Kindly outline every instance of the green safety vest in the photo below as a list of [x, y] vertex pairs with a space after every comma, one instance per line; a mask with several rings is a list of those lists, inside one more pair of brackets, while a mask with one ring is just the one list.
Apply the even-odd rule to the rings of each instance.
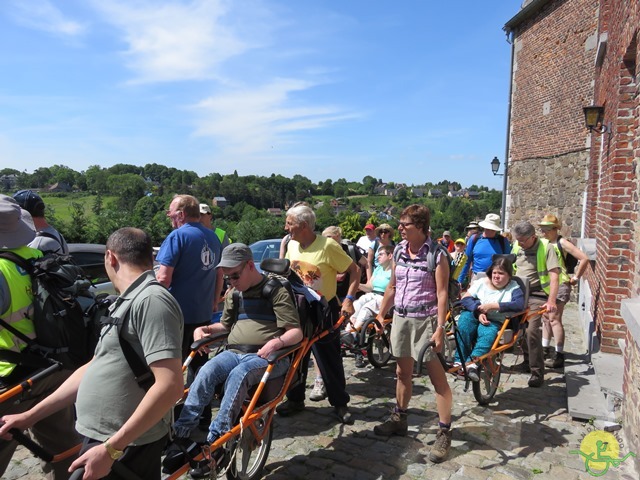
[[[539, 243], [536, 254], [536, 267], [540, 281], [540, 285], [545, 294], [549, 295], [550, 291], [550, 278], [547, 267], [546, 260], [546, 255], [547, 247], [549, 243], [548, 240], [542, 238], [538, 238]], [[558, 258], [560, 266], [559, 284], [565, 283], [569, 281], [564, 264], [561, 253], [555, 244], [552, 245]], [[512, 247], [511, 253], [515, 255], [522, 249], [516, 240]], [[514, 263], [514, 273], [517, 267]]]
[[[219, 239], [220, 242], [223, 246], [224, 244], [224, 240], [227, 232], [222, 229], [216, 227], [215, 229], [215, 233]], [[229, 241], [230, 243], [230, 238]]]
[[[33, 313], [33, 296], [31, 288], [31, 280], [29, 274], [9, 260], [0, 259], [0, 272], [6, 281], [9, 288], [11, 302], [7, 310], [0, 313], [0, 318], [32, 340], [36, 337], [33, 323], [30, 318]], [[6, 329], [0, 326], [0, 349], [20, 352], [26, 347], [26, 343]], [[26, 259], [38, 258], [44, 255], [39, 250], [24, 246], [8, 250]], [[4, 377], [10, 374], [15, 368], [16, 364], [0, 360], [0, 377]]]

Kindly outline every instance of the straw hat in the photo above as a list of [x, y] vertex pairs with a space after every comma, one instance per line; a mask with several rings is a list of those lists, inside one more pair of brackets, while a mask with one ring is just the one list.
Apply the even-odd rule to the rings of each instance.
[[542, 221], [537, 224], [540, 226], [551, 226], [556, 228], [560, 228], [561, 225], [559, 219], [554, 215], [548, 214], [543, 217]]

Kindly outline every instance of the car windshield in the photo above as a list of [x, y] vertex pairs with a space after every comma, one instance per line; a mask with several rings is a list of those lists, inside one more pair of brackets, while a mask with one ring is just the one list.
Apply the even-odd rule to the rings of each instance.
[[260, 241], [251, 245], [250, 247], [252, 251], [254, 262], [259, 265], [262, 260], [269, 258], [279, 258], [279, 242], [275, 241]]

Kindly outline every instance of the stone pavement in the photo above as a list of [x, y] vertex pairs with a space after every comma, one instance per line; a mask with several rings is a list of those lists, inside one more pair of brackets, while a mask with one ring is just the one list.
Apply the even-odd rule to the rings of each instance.
[[[393, 403], [395, 383], [393, 362], [383, 369], [355, 369], [352, 358], [345, 358], [348, 388], [355, 424], [351, 426], [338, 424], [327, 401], [308, 402], [306, 411], [293, 417], [283, 418], [275, 417], [272, 447], [264, 473], [268, 480], [301, 479], [311, 480], [338, 479], [364, 480], [373, 479], [411, 480], [416, 479], [557, 479], [568, 480], [592, 478], [586, 471], [583, 457], [568, 452], [580, 449], [581, 440], [595, 428], [587, 422], [573, 421], [567, 413], [566, 386], [561, 372], [547, 372], [544, 387], [537, 389], [527, 387], [528, 375], [502, 373], [499, 389], [492, 403], [486, 407], [478, 406], [471, 390], [464, 392], [464, 382], [449, 378], [454, 394], [453, 421], [453, 442], [448, 461], [438, 465], [431, 464], [427, 459], [429, 449], [435, 438], [436, 416], [433, 389], [427, 377], [415, 378], [409, 417], [409, 436], [403, 437], [381, 438], [372, 433], [373, 427], [385, 418]], [[578, 327], [577, 305], [569, 305], [565, 314], [567, 334], [567, 362], [574, 361], [571, 354], [584, 353], [585, 349]], [[42, 478], [35, 460], [22, 450], [17, 453], [11, 466], [3, 478], [29, 480]], [[633, 480], [639, 478], [630, 459], [612, 468], [601, 478]], [[504, 364], [509, 365], [522, 361], [522, 355], [506, 354]], [[627, 453], [621, 431], [616, 433], [620, 447], [620, 457]]]

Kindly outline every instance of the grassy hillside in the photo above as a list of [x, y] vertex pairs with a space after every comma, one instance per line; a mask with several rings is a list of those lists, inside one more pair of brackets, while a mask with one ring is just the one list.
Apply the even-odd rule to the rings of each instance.
[[[82, 195], [70, 194], [62, 196], [58, 194], [52, 194], [40, 193], [47, 207], [47, 211], [52, 210], [56, 219], [67, 222], [71, 221], [71, 207], [72, 203], [78, 203], [83, 205], [85, 214], [88, 219], [92, 218], [93, 216], [92, 208], [94, 204], [96, 196], [94, 195]], [[103, 196], [103, 204], [106, 204], [118, 198], [114, 196]], [[50, 216], [48, 212], [46, 216]]]

